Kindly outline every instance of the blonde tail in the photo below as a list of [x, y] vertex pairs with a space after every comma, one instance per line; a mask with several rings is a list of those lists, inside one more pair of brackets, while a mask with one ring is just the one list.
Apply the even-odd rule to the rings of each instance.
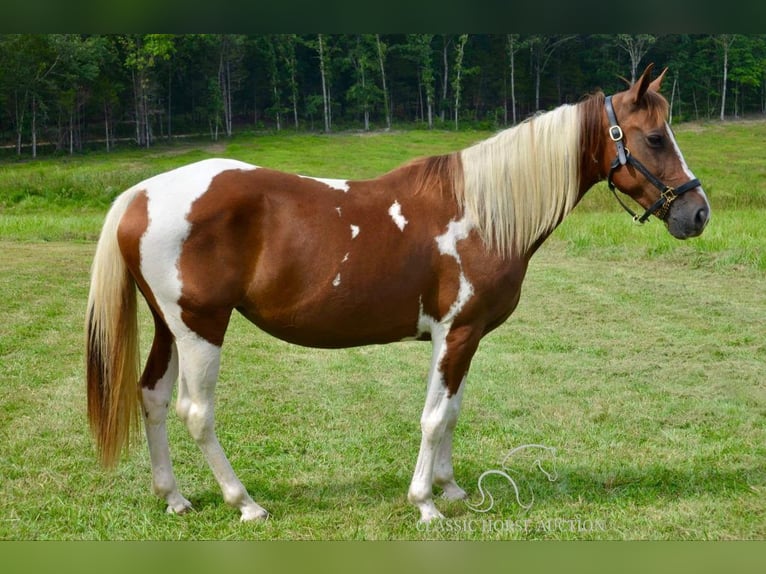
[[138, 428], [139, 396], [139, 356], [136, 285], [126, 266], [118, 245], [117, 230], [120, 220], [135, 194], [128, 191], [117, 198], [108, 214], [100, 236], [91, 270], [91, 282], [86, 317], [86, 361], [88, 418], [96, 443], [102, 464], [108, 467], [114, 466], [122, 451], [127, 448], [132, 432]]

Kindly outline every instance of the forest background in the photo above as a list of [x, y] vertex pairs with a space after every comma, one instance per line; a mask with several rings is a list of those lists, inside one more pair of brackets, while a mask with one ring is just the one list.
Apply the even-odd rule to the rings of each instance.
[[514, 124], [539, 111], [574, 102], [598, 88], [613, 93], [635, 78], [649, 61], [670, 69], [663, 88], [671, 106], [671, 122], [763, 115], [766, 111], [766, 35], [728, 34], [399, 34], [311, 34], [108, 34], [0, 34], [0, 144], [3, 157], [37, 157], [38, 153], [74, 154], [92, 149], [110, 150], [117, 146], [151, 147], [155, 142], [185, 136], [208, 135], [214, 140], [237, 133], [262, 130], [330, 131], [426, 128], [459, 129], [497, 129]]

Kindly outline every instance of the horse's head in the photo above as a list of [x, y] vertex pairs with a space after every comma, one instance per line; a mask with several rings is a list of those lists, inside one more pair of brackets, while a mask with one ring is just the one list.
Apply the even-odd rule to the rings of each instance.
[[670, 233], [676, 238], [683, 239], [700, 235], [710, 218], [710, 206], [700, 183], [688, 168], [667, 122], [668, 102], [658, 93], [667, 68], [653, 81], [649, 78], [654, 64], [650, 64], [638, 80], [628, 89], [605, 99], [605, 113], [610, 141], [604, 147], [604, 163], [608, 165], [608, 181], [610, 189], [616, 188], [629, 196], [647, 211], [642, 215], [633, 214], [635, 220], [643, 223], [651, 214], [664, 221]]

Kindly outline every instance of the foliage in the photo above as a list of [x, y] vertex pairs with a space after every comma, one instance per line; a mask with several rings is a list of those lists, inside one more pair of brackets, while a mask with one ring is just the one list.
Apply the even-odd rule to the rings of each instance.
[[[766, 35], [584, 35], [512, 35], [514, 49], [509, 53], [507, 35], [362, 34], [322, 34], [322, 58], [318, 57], [319, 36], [290, 34], [249, 35], [233, 34], [130, 34], [106, 35], [45, 34], [0, 34], [0, 142], [13, 148], [18, 156], [38, 148], [72, 153], [96, 146], [111, 149], [117, 142], [147, 146], [178, 134], [218, 134], [217, 127], [226, 135], [256, 127], [319, 129], [317, 102], [323, 101], [326, 131], [334, 127], [359, 129], [422, 122], [433, 128], [448, 118], [460, 120], [460, 124], [504, 125], [566, 102], [574, 102], [597, 87], [610, 92], [622, 88], [622, 79], [651, 61], [671, 68], [674, 92], [674, 121], [715, 118], [724, 102], [725, 117], [762, 114], [766, 105]], [[724, 45], [731, 47], [727, 50], [729, 98], [724, 100], [723, 79]]]

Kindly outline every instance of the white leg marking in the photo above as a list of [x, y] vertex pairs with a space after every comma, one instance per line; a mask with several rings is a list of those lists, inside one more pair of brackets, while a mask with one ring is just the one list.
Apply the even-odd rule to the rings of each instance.
[[181, 495], [178, 490], [172, 466], [168, 442], [166, 423], [169, 404], [171, 399], [172, 391], [178, 375], [178, 357], [175, 345], [172, 345], [170, 362], [165, 373], [152, 389], [142, 388], [142, 401], [145, 417], [144, 424], [150, 456], [152, 469], [152, 485], [154, 493], [167, 502], [167, 513], [181, 514], [191, 509], [191, 503]]
[[214, 427], [214, 394], [220, 363], [220, 348], [207, 342], [193, 333], [189, 333], [185, 338], [177, 340], [180, 368], [180, 375], [177, 411], [202, 451], [221, 488], [225, 502], [240, 510], [242, 521], [267, 518], [268, 514], [264, 509], [254, 502], [234, 472], [217, 438]]
[[434, 483], [443, 489], [443, 498], [450, 500], [463, 499], [467, 497], [466, 492], [455, 482], [452, 460], [452, 441], [462, 401], [462, 397], [465, 384], [465, 376], [457, 392], [449, 402], [446, 417], [444, 434], [437, 452], [434, 468]]
[[462, 399], [463, 383], [455, 395], [450, 398], [439, 366], [447, 350], [446, 339], [455, 318], [474, 294], [473, 287], [463, 273], [462, 263], [457, 248], [457, 243], [467, 237], [473, 227], [465, 218], [459, 221], [450, 222], [446, 232], [436, 238], [440, 254], [455, 258], [460, 270], [460, 283], [455, 300], [446, 314], [438, 320], [424, 313], [421, 299], [416, 337], [430, 331], [433, 344], [432, 362], [429, 374], [426, 400], [421, 419], [421, 443], [416, 466], [408, 494], [409, 501], [417, 506], [421, 513], [421, 522], [443, 517], [433, 503], [432, 490], [434, 482], [443, 488], [446, 498], [465, 498], [465, 493], [455, 482], [451, 459], [452, 437]]
[[392, 219], [395, 224], [402, 232], [409, 221], [402, 215], [401, 209], [401, 205], [396, 201], [389, 207], [388, 213]]
[[421, 444], [413, 476], [408, 493], [408, 500], [420, 509], [421, 521], [427, 522], [435, 518], [444, 518], [434, 504], [432, 491], [434, 467], [437, 453], [447, 425], [448, 413], [455, 401], [455, 396], [447, 397], [448, 391], [444, 384], [443, 373], [438, 369], [446, 350], [446, 330], [439, 326], [432, 331], [433, 351], [425, 404], [421, 418]]

